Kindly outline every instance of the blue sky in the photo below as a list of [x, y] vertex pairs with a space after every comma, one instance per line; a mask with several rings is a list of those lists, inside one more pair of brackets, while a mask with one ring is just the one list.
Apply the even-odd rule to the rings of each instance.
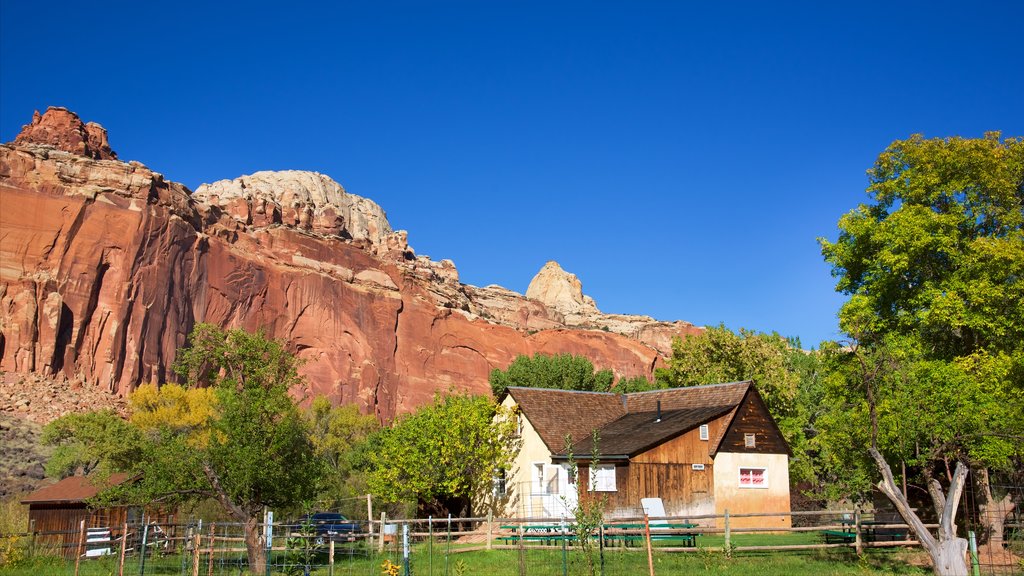
[[498, 284], [522, 292], [547, 259], [578, 275], [602, 310], [800, 335], [805, 347], [838, 336], [835, 315], [842, 302], [815, 238], [835, 238], [838, 217], [865, 200], [866, 171], [888, 143], [911, 135], [975, 137], [991, 129], [1024, 136], [1024, 45], [1020, 39], [1024, 2], [727, 2], [342, 2], [330, 3], [48, 2], [0, 0], [0, 140], [10, 141], [35, 110], [59, 104], [105, 126], [121, 159], [137, 160], [188, 186], [267, 169], [318, 170], [384, 207], [394, 228], [407, 229], [416, 253], [454, 260], [465, 283]]

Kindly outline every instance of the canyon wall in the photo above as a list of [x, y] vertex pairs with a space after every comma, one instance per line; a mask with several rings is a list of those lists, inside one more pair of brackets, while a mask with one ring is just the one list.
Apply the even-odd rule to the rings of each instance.
[[650, 374], [671, 350], [671, 339], [701, 330], [685, 322], [659, 322], [644, 316], [602, 314], [576, 278], [551, 261], [535, 278], [525, 296], [497, 286], [476, 287], [460, 283], [453, 263], [416, 256], [404, 231], [392, 231], [383, 210], [372, 201], [350, 194], [327, 176], [311, 172], [263, 172], [201, 186], [193, 192], [136, 162], [119, 162], [102, 127], [59, 107], [33, 118], [13, 143], [0, 145], [0, 371], [41, 375], [122, 396], [142, 383], [174, 380], [173, 359], [198, 321], [265, 332], [284, 341], [302, 360], [308, 389], [293, 391], [300, 398], [322, 393], [336, 403], [355, 403], [385, 421], [430, 400], [435, 392], [451, 388], [485, 393], [489, 371], [507, 366], [519, 353], [579, 353], [622, 377]]

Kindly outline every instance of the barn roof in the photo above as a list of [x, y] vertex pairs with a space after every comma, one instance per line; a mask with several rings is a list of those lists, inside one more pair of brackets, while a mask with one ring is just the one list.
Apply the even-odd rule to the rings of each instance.
[[60, 502], [80, 502], [97, 495], [101, 490], [121, 484], [130, 478], [129, 474], [119, 473], [113, 473], [104, 483], [94, 484], [93, 478], [82, 476], [71, 476], [51, 485], [39, 489], [29, 494], [21, 500], [21, 504]]
[[[573, 437], [573, 453], [580, 459], [588, 459], [592, 451], [592, 431], [598, 430], [600, 451], [605, 459], [625, 458], [642, 452], [698, 426], [735, 410], [753, 387], [751, 381], [677, 388], [626, 394], [583, 392], [529, 388], [508, 388], [510, 394], [556, 459], [566, 457], [564, 438], [567, 433]], [[721, 438], [712, 438], [712, 446], [716, 448]], [[659, 402], [662, 416], [658, 420]]]

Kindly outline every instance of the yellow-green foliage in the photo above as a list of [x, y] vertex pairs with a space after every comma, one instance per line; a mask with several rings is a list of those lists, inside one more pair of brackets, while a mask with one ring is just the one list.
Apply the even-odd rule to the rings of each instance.
[[155, 384], [148, 384], [139, 387], [129, 398], [132, 410], [131, 423], [143, 430], [167, 429], [189, 436], [189, 442], [194, 445], [204, 446], [208, 443], [211, 423], [217, 417], [217, 399], [212, 388], [185, 388], [176, 384], [166, 384], [158, 388]]
[[25, 558], [24, 539], [19, 535], [26, 531], [28, 523], [28, 516], [26, 507], [20, 504], [17, 498], [11, 498], [0, 502], [0, 566], [13, 566], [22, 562]]

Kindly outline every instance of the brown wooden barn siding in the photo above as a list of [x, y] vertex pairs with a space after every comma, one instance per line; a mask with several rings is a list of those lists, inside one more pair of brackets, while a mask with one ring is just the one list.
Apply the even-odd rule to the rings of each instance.
[[[771, 422], [770, 416], [766, 407], [756, 394], [748, 393], [747, 399], [740, 407], [733, 422], [719, 446], [719, 451], [737, 453], [760, 453], [783, 454], [788, 453], [788, 447]], [[753, 449], [745, 447], [745, 436], [748, 432], [756, 434], [756, 445]]]
[[80, 521], [86, 520], [85, 528], [100, 527], [110, 527], [112, 539], [119, 538], [127, 515], [127, 510], [124, 506], [91, 511], [83, 505], [67, 504], [40, 504], [30, 504], [29, 515], [30, 524], [38, 535], [37, 544], [44, 546], [60, 546], [64, 556], [71, 558], [75, 557], [80, 537]]
[[[641, 498], [660, 497], [667, 509], [712, 499], [714, 493], [713, 478], [713, 460], [709, 454], [712, 441], [722, 433], [728, 419], [727, 414], [709, 423], [709, 440], [700, 440], [698, 427], [671, 440], [633, 457], [629, 463], [616, 463], [616, 491], [601, 493], [608, 496], [607, 511], [625, 511], [632, 514], [642, 514]], [[691, 464], [704, 464], [704, 471], [693, 470]], [[586, 478], [584, 467], [581, 465], [581, 477]]]

